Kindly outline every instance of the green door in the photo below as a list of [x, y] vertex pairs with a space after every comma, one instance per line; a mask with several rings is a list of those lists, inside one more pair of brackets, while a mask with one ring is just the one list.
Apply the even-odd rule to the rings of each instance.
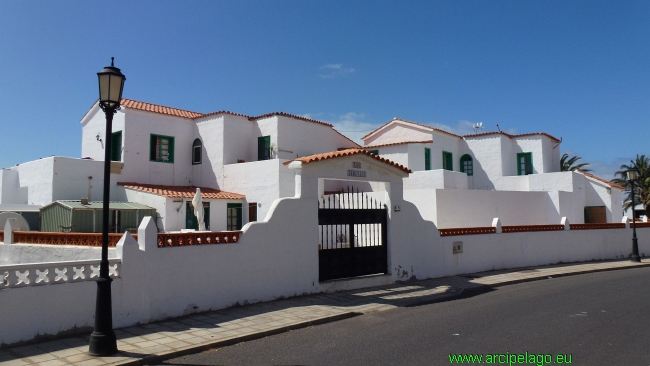
[[242, 203], [227, 203], [227, 231], [234, 231], [242, 229]]
[[263, 136], [258, 138], [258, 160], [266, 160], [270, 159], [270, 136]]
[[425, 148], [424, 151], [425, 169], [426, 170], [431, 170], [431, 163], [430, 148]]
[[523, 153], [517, 153], [517, 167], [518, 175], [526, 175], [533, 174], [532, 153], [528, 152]]
[[[194, 213], [194, 208], [191, 202], [189, 200], [186, 204], [186, 229], [191, 229], [198, 230], [198, 221]], [[210, 230], [210, 202], [203, 202], [204, 216], [204, 222], [206, 230]]]
[[111, 161], [121, 161], [122, 143], [122, 131], [120, 131], [112, 133], [111, 140], [111, 152], [110, 150]]
[[453, 162], [452, 153], [444, 151], [442, 152], [443, 164], [443, 169], [451, 171], [453, 171]]

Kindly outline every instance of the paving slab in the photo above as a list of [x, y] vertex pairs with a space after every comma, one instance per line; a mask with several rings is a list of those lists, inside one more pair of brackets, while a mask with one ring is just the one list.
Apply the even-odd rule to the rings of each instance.
[[36, 365], [40, 366], [73, 365], [140, 365], [158, 363], [163, 360], [276, 334], [286, 331], [343, 319], [362, 314], [389, 310], [403, 306], [411, 306], [452, 299], [510, 284], [592, 272], [635, 268], [650, 265], [650, 259], [644, 259], [640, 264], [622, 260], [614, 261], [562, 264], [505, 270], [492, 271], [388, 285], [326, 294], [317, 294], [250, 305], [199, 314], [116, 330], [119, 353], [110, 357], [95, 357], [88, 355], [88, 335], [62, 338], [40, 343], [0, 349], [0, 365]]

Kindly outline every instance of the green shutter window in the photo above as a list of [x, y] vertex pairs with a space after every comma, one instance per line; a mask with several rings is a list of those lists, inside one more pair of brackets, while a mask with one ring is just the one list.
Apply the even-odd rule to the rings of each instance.
[[227, 231], [234, 231], [242, 229], [242, 203], [227, 203]]
[[466, 154], [461, 157], [460, 162], [460, 166], [461, 172], [466, 173], [467, 176], [473, 176], [473, 160], [471, 156], [467, 154]]
[[425, 148], [424, 151], [425, 166], [425, 170], [431, 170], [431, 153], [430, 148]]
[[111, 161], [121, 161], [122, 151], [122, 131], [120, 131], [112, 133], [111, 138], [111, 149], [110, 153]]
[[526, 175], [533, 174], [532, 153], [530, 152], [526, 152], [522, 153], [517, 153], [517, 169], [518, 175]]
[[174, 137], [158, 135], [151, 134], [150, 143], [150, 161], [173, 163], [174, 159]]
[[270, 136], [261, 136], [263, 137], [258, 137], [258, 160], [269, 160], [270, 158]]
[[443, 168], [443, 169], [451, 171], [453, 171], [453, 162], [452, 153], [444, 151], [442, 152]]
[[379, 155], [379, 150], [368, 150], [368, 152], [376, 155]]
[[202, 160], [202, 145], [201, 140], [197, 138], [197, 139], [194, 140], [192, 148], [192, 164], [194, 165], [201, 164]]
[[[198, 221], [196, 217], [194, 212], [194, 208], [190, 200], [186, 204], [186, 229], [191, 229], [198, 230]], [[204, 218], [205, 229], [210, 231], [210, 202], [203, 202]]]

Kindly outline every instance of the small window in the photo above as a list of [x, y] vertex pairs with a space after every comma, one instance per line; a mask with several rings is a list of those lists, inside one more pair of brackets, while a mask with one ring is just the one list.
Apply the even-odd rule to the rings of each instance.
[[431, 153], [430, 148], [424, 148], [425, 171], [426, 170], [431, 170]]
[[270, 158], [270, 136], [261, 136], [263, 137], [258, 137], [258, 160], [269, 160]]
[[194, 140], [192, 148], [192, 165], [201, 164], [202, 160], [202, 145], [201, 140], [197, 138], [197, 139]]
[[227, 203], [227, 231], [234, 231], [242, 229], [242, 203]]
[[151, 134], [150, 147], [150, 161], [173, 163], [174, 159], [174, 137], [158, 135]]
[[368, 152], [376, 155], [379, 155], [379, 150], [368, 150]]
[[460, 166], [461, 172], [466, 173], [467, 176], [473, 176], [473, 161], [471, 156], [467, 154], [466, 154], [461, 157], [460, 162]]
[[249, 209], [248, 214], [248, 222], [253, 222], [257, 221], [257, 203], [253, 202], [250, 202], [248, 206]]
[[122, 131], [118, 131], [111, 134], [111, 149], [110, 153], [111, 161], [121, 161], [122, 145]]
[[443, 168], [443, 169], [451, 171], [453, 171], [453, 162], [452, 153], [444, 151], [442, 152]]
[[528, 152], [522, 153], [517, 153], [517, 167], [518, 175], [526, 175], [533, 174], [532, 153]]

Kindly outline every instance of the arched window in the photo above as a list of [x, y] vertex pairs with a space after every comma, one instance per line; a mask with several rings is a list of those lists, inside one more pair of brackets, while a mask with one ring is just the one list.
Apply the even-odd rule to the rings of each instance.
[[201, 164], [202, 160], [202, 145], [201, 140], [197, 138], [197, 139], [194, 140], [192, 148], [192, 165]]
[[461, 157], [460, 162], [460, 166], [461, 172], [463, 172], [467, 174], [467, 176], [473, 176], [473, 160], [471, 156], [467, 154], [466, 154]]

